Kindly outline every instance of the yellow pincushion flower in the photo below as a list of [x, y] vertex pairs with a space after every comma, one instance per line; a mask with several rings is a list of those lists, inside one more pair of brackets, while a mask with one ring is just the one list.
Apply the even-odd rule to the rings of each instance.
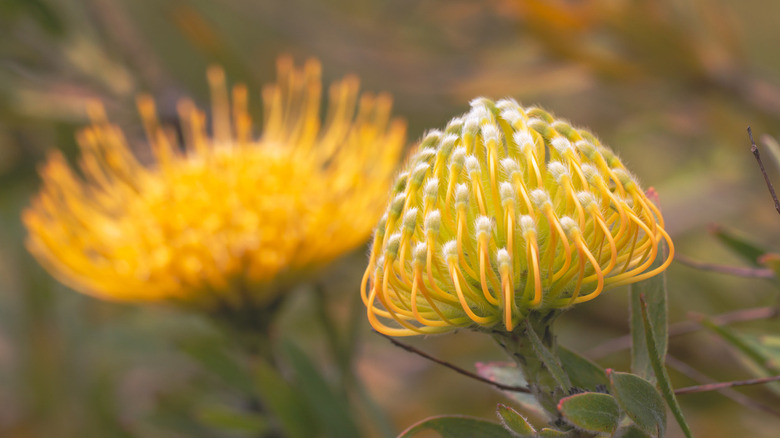
[[[538, 108], [523, 108], [512, 100], [491, 101], [477, 98], [468, 113], [451, 121], [444, 131], [431, 131], [396, 182], [388, 209], [377, 227], [361, 291], [371, 325], [379, 332], [394, 336], [444, 332], [459, 327], [491, 328], [500, 324], [509, 332], [532, 311], [547, 312], [596, 298], [603, 290], [643, 280], [667, 268], [674, 252], [660, 213], [612, 151], [601, 144], [591, 133], [574, 127]], [[650, 269], [665, 239], [670, 251], [662, 266]]]
[[320, 118], [321, 93], [320, 64], [309, 60], [302, 70], [294, 67], [290, 58], [281, 58], [278, 64], [278, 83], [263, 88], [264, 116], [262, 134], [253, 133], [246, 87], [236, 85], [229, 100], [223, 72], [215, 67], [207, 72], [212, 92], [211, 133], [207, 132], [206, 116], [189, 101], [179, 102], [182, 144], [175, 130], [160, 125], [151, 98], [139, 98], [139, 107], [154, 160], [145, 166], [134, 157], [120, 129], [108, 123], [99, 106], [92, 110], [93, 124], [80, 133], [80, 176], [70, 168], [61, 154], [55, 151], [42, 169], [43, 187], [22, 218], [29, 231], [28, 247], [41, 263], [62, 282], [79, 291], [107, 299], [129, 301], [168, 301], [207, 310], [265, 305], [278, 297], [280, 290], [310, 270], [363, 243], [381, 213], [397, 160], [405, 141], [404, 123], [390, 119], [391, 97], [358, 93], [358, 79], [350, 76], [331, 86], [329, 104], [324, 124]]

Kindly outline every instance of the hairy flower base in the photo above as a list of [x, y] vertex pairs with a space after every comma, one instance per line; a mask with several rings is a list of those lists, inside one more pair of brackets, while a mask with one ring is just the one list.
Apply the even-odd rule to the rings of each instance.
[[[541, 311], [563, 308], [595, 298], [605, 290], [643, 280], [665, 269], [672, 260], [673, 248], [659, 212], [616, 156], [587, 131], [575, 128], [537, 108], [523, 108], [511, 100], [491, 101], [477, 98], [468, 113], [451, 121], [444, 131], [429, 132], [395, 185], [394, 197], [376, 231], [361, 291], [372, 327], [385, 334], [397, 336], [444, 332], [457, 327], [491, 327], [500, 324], [509, 332], [532, 310]], [[660, 267], [650, 269], [662, 246], [665, 240], [671, 253]]]
[[387, 96], [358, 95], [358, 81], [352, 76], [332, 86], [326, 123], [320, 127], [321, 88], [319, 63], [310, 60], [302, 71], [294, 68], [290, 59], [282, 58], [279, 63], [279, 81], [263, 89], [264, 119], [262, 135], [257, 139], [248, 110], [247, 89], [237, 85], [229, 99], [223, 72], [217, 68], [208, 71], [213, 103], [211, 133], [207, 133], [206, 116], [188, 100], [178, 103], [184, 145], [179, 144], [178, 133], [160, 125], [152, 99], [139, 98], [139, 107], [154, 158], [154, 164], [145, 167], [135, 159], [120, 129], [108, 122], [99, 105], [91, 110], [93, 124], [79, 135], [81, 176], [72, 171], [61, 154], [55, 151], [42, 170], [43, 188], [23, 217], [29, 232], [28, 247], [53, 275], [77, 290], [107, 299], [138, 301], [173, 301], [196, 308], [221, 309], [271, 304], [282, 285], [298, 280], [302, 272], [321, 265], [364, 241], [380, 213], [385, 193], [404, 141], [404, 123], [390, 120], [391, 99]]

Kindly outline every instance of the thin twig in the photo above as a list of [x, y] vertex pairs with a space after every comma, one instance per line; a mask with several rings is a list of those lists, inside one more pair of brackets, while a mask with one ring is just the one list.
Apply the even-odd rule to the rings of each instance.
[[473, 379], [493, 386], [499, 389], [509, 391], [526, 393], [530, 392], [528, 388], [519, 386], [506, 385], [490, 380], [452, 364], [432, 356], [416, 348], [381, 333], [376, 332], [380, 335], [386, 338], [394, 345], [419, 356], [450, 369], [458, 373]]
[[[713, 316], [710, 320], [719, 325], [725, 325], [734, 323], [765, 319], [771, 319], [780, 316], [780, 308], [776, 307], [760, 307], [756, 308], [744, 309]], [[631, 335], [625, 335], [607, 341], [587, 351], [586, 355], [592, 359], [598, 359], [615, 352], [623, 350], [630, 347], [632, 340]], [[669, 325], [669, 335], [670, 337], [683, 335], [700, 330], [701, 326], [697, 323], [692, 321], [683, 321]]]
[[730, 388], [738, 386], [744, 386], [764, 384], [773, 382], [780, 381], [780, 375], [768, 377], [737, 381], [714, 383], [712, 384], [698, 385], [681, 388], [675, 390], [675, 394], [686, 394], [704, 392], [720, 390], [724, 388]]
[[[749, 408], [756, 409], [780, 418], [780, 411], [764, 404], [760, 403], [745, 395], [729, 387], [730, 388], [723, 388], [718, 390], [722, 395], [737, 403]], [[666, 361], [667, 365], [684, 375], [700, 384], [708, 384], [717, 383], [715, 380], [697, 370], [686, 363], [670, 355], [666, 355]]]
[[680, 254], [675, 254], [675, 261], [679, 262], [684, 265], [700, 270], [707, 271], [716, 272], [729, 275], [751, 278], [774, 278], [775, 274], [770, 269], [762, 268], [753, 268], [722, 265], [699, 261]]
[[780, 203], [768, 175], [765, 170], [758, 148], [753, 138], [752, 131], [750, 126], [748, 126], [747, 131], [750, 139], [751, 145], [751, 151], [757, 161], [766, 184], [774, 202], [775, 208], [780, 215]]

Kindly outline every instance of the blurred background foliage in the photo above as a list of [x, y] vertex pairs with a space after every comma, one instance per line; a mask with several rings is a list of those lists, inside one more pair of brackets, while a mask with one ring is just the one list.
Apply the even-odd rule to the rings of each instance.
[[[780, 135], [779, 4], [761, 1], [539, 0], [307, 0], [263, 1], [0, 0], [0, 437], [117, 437], [250, 436], [252, 419], [232, 419], [229, 407], [237, 402], [222, 382], [186, 353], [188, 344], [224, 343], [217, 332], [197, 316], [165, 308], [110, 304], [68, 291], [47, 275], [25, 251], [19, 215], [38, 186], [37, 166], [51, 147], [75, 155], [74, 132], [86, 122], [84, 104], [93, 98], [103, 101], [113, 119], [141, 144], [142, 132], [133, 101], [138, 92], [150, 92], [159, 101], [161, 116], [174, 122], [176, 100], [188, 95], [207, 106], [206, 66], [222, 64], [231, 81], [247, 83], [256, 93], [273, 78], [275, 57], [291, 53], [299, 64], [309, 56], [322, 60], [326, 82], [352, 72], [362, 77], [363, 89], [392, 92], [396, 114], [408, 118], [411, 141], [466, 110], [468, 101], [477, 96], [512, 97], [526, 105], [537, 104], [600, 135], [647, 186], [658, 189], [668, 228], [680, 253], [698, 260], [733, 265], [746, 265], [710, 233], [711, 223], [745, 231], [756, 242], [780, 248], [779, 220], [749, 150], [745, 128], [750, 124], [756, 134]], [[493, 418], [496, 403], [508, 400], [498, 392], [397, 349], [360, 324], [357, 372], [397, 431], [430, 415], [460, 413]], [[668, 272], [671, 321], [753, 307], [777, 307], [778, 282], [703, 272], [675, 263]], [[602, 344], [627, 333], [627, 295], [618, 289], [565, 315], [560, 322], [561, 344], [598, 357], [601, 364], [626, 370], [627, 353]], [[774, 437], [780, 428], [779, 416], [746, 407], [715, 393], [680, 396], [683, 408], [698, 436]], [[746, 378], [756, 375], [736, 349], [710, 330], [674, 337], [669, 344], [671, 358], [718, 381]], [[303, 289], [282, 310], [277, 330], [296, 340], [327, 374], [339, 366], [323, 354], [324, 336], [311, 322], [319, 304]], [[502, 360], [502, 353], [483, 336], [467, 333], [410, 341], [413, 345], [470, 370], [475, 361]], [[366, 251], [358, 251], [329, 269], [319, 282], [333, 313], [339, 315], [354, 305]], [[732, 326], [751, 340], [778, 342], [779, 320], [773, 318]], [[770, 386], [739, 390], [758, 402], [778, 405]], [[671, 371], [675, 386], [695, 385], [691, 370]], [[780, 182], [776, 166], [769, 173]]]

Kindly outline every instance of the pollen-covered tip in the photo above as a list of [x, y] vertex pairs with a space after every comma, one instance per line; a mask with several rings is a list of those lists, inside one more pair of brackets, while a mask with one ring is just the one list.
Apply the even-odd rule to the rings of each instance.
[[439, 182], [438, 178], [433, 177], [426, 181], [424, 189], [424, 193], [426, 198], [433, 199], [435, 200], [438, 196], [439, 186]]
[[429, 212], [424, 221], [425, 232], [428, 233], [430, 232], [437, 233], [439, 232], [441, 224], [441, 214], [438, 209], [433, 211]]
[[496, 256], [496, 260], [499, 268], [506, 268], [511, 266], [511, 258], [508, 252], [505, 248], [502, 248], [497, 251]]
[[457, 260], [458, 255], [457, 244], [457, 240], [451, 240], [447, 242], [442, 246], [442, 253], [445, 260], [448, 261]]
[[389, 259], [394, 260], [397, 256], [400, 244], [401, 238], [402, 237], [400, 233], [393, 233], [388, 239], [385, 248], [385, 254]]
[[415, 186], [419, 186], [422, 182], [431, 166], [426, 163], [419, 163], [412, 173], [412, 180]]
[[580, 230], [575, 220], [568, 216], [564, 216], [559, 219], [560, 225], [567, 234], [571, 234]]
[[525, 130], [521, 131], [518, 131], [513, 134], [513, 139], [516, 144], [522, 149], [526, 147], [531, 147], [535, 144], [533, 138], [529, 132]]
[[549, 194], [545, 190], [541, 189], [534, 189], [530, 194], [530, 199], [534, 206], [540, 209], [547, 205], [552, 205], [551, 200]]
[[503, 111], [507, 111], [511, 110], [519, 112], [520, 107], [517, 102], [513, 99], [509, 98], [504, 98], [506, 99], [501, 99], [496, 102], [496, 107]]
[[395, 218], [399, 217], [403, 209], [406, 199], [406, 195], [403, 193], [396, 195], [396, 196], [391, 203], [389, 212], [389, 216]]
[[573, 150], [571, 142], [567, 139], [563, 137], [556, 137], [551, 140], [551, 145], [558, 154], [562, 156], [566, 154], [568, 151]]
[[600, 173], [596, 167], [589, 164], [581, 164], [581, 170], [584, 176], [588, 183], [592, 184], [596, 184], [597, 179], [601, 177]]
[[436, 145], [440, 142], [443, 135], [441, 131], [435, 129], [427, 132], [424, 137], [420, 144], [421, 149], [431, 148], [435, 148]]
[[461, 183], [456, 186], [455, 191], [456, 207], [460, 205], [468, 205], [469, 199], [469, 192], [468, 188], [465, 184]]
[[502, 203], [513, 202], [515, 199], [515, 192], [513, 187], [511, 183], [507, 182], [502, 182], [499, 186], [499, 191]]
[[576, 194], [577, 199], [582, 207], [587, 209], [591, 205], [596, 203], [596, 198], [591, 192], [581, 191]]
[[468, 172], [470, 176], [471, 175], [475, 173], [479, 173], [480, 171], [480, 165], [479, 161], [475, 156], [471, 155], [467, 157], [465, 163], [467, 171]]
[[408, 210], [404, 215], [403, 220], [403, 228], [411, 232], [416, 227], [418, 212], [418, 208], [414, 207]]
[[505, 172], [508, 177], [512, 178], [516, 172], [520, 172], [520, 168], [518, 162], [511, 158], [506, 158], [501, 160], [501, 165]]
[[450, 160], [451, 165], [456, 169], [462, 169], [465, 164], [467, 153], [466, 148], [461, 146], [456, 148], [455, 149], [452, 154]]
[[497, 144], [500, 143], [500, 134], [498, 129], [496, 125], [490, 124], [486, 124], [481, 127], [481, 131], [483, 139], [486, 143], [492, 142]]
[[452, 134], [448, 134], [450, 135], [446, 135], [441, 141], [441, 145], [440, 148], [448, 151], [453, 149], [454, 147], [457, 143], [459, 139], [458, 135]]
[[569, 174], [568, 170], [561, 162], [557, 161], [551, 161], [548, 165], [548, 172], [556, 182], [561, 182], [562, 177], [567, 176]]
[[536, 223], [534, 219], [529, 215], [521, 215], [518, 221], [521, 231], [525, 234], [529, 232], [536, 233]]
[[477, 237], [483, 236], [484, 235], [488, 235], [492, 232], [493, 226], [492, 220], [486, 216], [481, 216], [476, 219], [475, 226], [476, 233]]
[[427, 256], [428, 247], [426, 242], [419, 242], [415, 247], [413, 251], [413, 258], [416, 263], [424, 264]]

